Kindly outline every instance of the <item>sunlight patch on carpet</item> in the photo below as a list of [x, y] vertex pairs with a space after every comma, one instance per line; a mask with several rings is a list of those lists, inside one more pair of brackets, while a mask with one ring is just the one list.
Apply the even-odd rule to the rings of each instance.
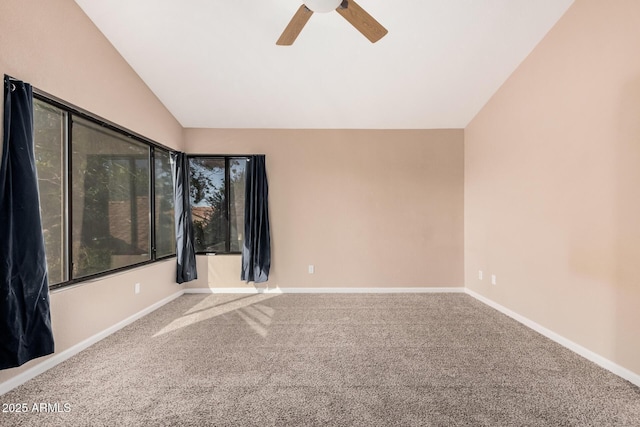
[[[265, 337], [267, 333], [266, 327], [271, 323], [271, 319], [276, 311], [271, 308], [264, 306], [258, 306], [260, 302], [279, 296], [279, 294], [259, 294], [239, 297], [236, 295], [224, 295], [216, 294], [208, 297], [193, 307], [184, 315], [171, 322], [153, 336], [156, 337], [214, 318], [218, 316], [236, 311], [239, 316], [260, 336]], [[251, 307], [255, 305], [260, 307], [258, 308]]]

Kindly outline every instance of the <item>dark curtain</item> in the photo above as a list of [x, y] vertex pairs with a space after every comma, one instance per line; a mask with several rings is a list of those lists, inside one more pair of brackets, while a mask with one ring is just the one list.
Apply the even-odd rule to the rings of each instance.
[[185, 153], [171, 153], [175, 201], [175, 221], [176, 233], [177, 275], [176, 280], [179, 284], [197, 279], [196, 261], [194, 243], [194, 235], [190, 204], [189, 181], [190, 180], [188, 159]]
[[242, 253], [242, 264], [241, 279], [250, 282], [262, 283], [268, 280], [271, 261], [270, 232], [268, 208], [268, 185], [265, 158], [264, 154], [248, 157], [246, 176], [244, 224], [245, 230], [245, 235]]
[[38, 186], [34, 154], [33, 129], [33, 108], [32, 89], [30, 85], [4, 76], [4, 128], [2, 158], [0, 169], [0, 370], [19, 366], [32, 359], [54, 353], [54, 343], [51, 325], [47, 269], [39, 202]]

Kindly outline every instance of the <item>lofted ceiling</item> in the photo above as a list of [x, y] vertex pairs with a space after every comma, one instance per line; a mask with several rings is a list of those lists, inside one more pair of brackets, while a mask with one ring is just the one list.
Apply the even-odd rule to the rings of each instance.
[[427, 129], [444, 128], [464, 128], [507, 78], [571, 5], [572, 0], [358, 0], [358, 4], [386, 28], [389, 34], [373, 45], [337, 12], [315, 13], [292, 46], [276, 46], [276, 41], [302, 2], [298, 0], [75, 0], [89, 17], [168, 109], [184, 127], [239, 128]]

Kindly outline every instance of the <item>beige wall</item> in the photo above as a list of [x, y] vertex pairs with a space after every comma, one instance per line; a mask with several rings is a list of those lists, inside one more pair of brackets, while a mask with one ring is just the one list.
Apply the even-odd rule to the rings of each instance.
[[30, 83], [35, 87], [133, 131], [173, 148], [182, 148], [182, 127], [159, 101], [73, 0], [1, 0], [0, 5], [0, 72]]
[[[168, 146], [178, 148], [182, 147], [182, 128], [72, 0], [1, 0], [0, 5], [0, 72], [28, 82], [40, 89]], [[175, 261], [171, 260], [51, 294], [52, 318], [57, 352], [62, 351], [175, 293], [181, 289], [174, 281]], [[37, 359], [20, 368], [0, 371], [0, 383], [43, 360]], [[141, 283], [141, 294], [134, 295], [135, 282]]]
[[[190, 153], [266, 154], [270, 194], [273, 269], [269, 287], [418, 287], [463, 286], [463, 131], [458, 130], [259, 130], [185, 129], [185, 143]], [[199, 266], [215, 263], [219, 265], [217, 277], [201, 270], [200, 280], [189, 287], [215, 287], [236, 286], [241, 282], [229, 280], [239, 276], [239, 256], [232, 261], [218, 257], [202, 257]], [[315, 275], [308, 274], [308, 264], [315, 264]]]
[[[640, 3], [636, 0], [621, 0], [613, 2], [577, 0], [560, 21], [474, 119], [465, 131], [465, 270], [467, 287], [640, 375], [640, 138]], [[497, 286], [491, 286], [486, 274], [497, 274]], [[485, 272], [485, 281], [477, 280], [480, 268]]]

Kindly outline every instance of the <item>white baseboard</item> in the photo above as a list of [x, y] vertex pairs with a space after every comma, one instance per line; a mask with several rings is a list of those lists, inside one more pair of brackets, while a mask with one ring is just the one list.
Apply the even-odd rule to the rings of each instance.
[[464, 287], [404, 287], [390, 288], [382, 287], [376, 288], [350, 287], [338, 288], [334, 287], [328, 288], [283, 288], [276, 288], [268, 291], [279, 293], [359, 293], [381, 293], [385, 294], [392, 293], [464, 293]]
[[0, 383], [0, 396], [32, 379], [84, 350], [94, 344], [139, 319], [164, 305], [181, 296], [184, 292], [182, 290], [154, 304], [102, 331], [67, 349], [59, 353], [55, 353], [51, 356], [29, 369], [4, 382]]
[[574, 342], [552, 331], [529, 319], [489, 299], [465, 287], [467, 294], [510, 317], [528, 327], [585, 358], [593, 362], [639, 387], [640, 387], [640, 375], [633, 372]]
[[292, 288], [286, 287], [282, 288], [278, 287], [274, 288], [255, 288], [233, 287], [225, 288], [186, 288], [184, 293], [208, 293], [219, 294], [236, 293], [243, 294], [247, 293], [251, 294], [260, 293], [276, 294], [293, 293], [389, 293], [465, 293], [465, 287], [409, 287], [387, 288], [345, 287], [344, 288], [332, 287], [310, 288]]

